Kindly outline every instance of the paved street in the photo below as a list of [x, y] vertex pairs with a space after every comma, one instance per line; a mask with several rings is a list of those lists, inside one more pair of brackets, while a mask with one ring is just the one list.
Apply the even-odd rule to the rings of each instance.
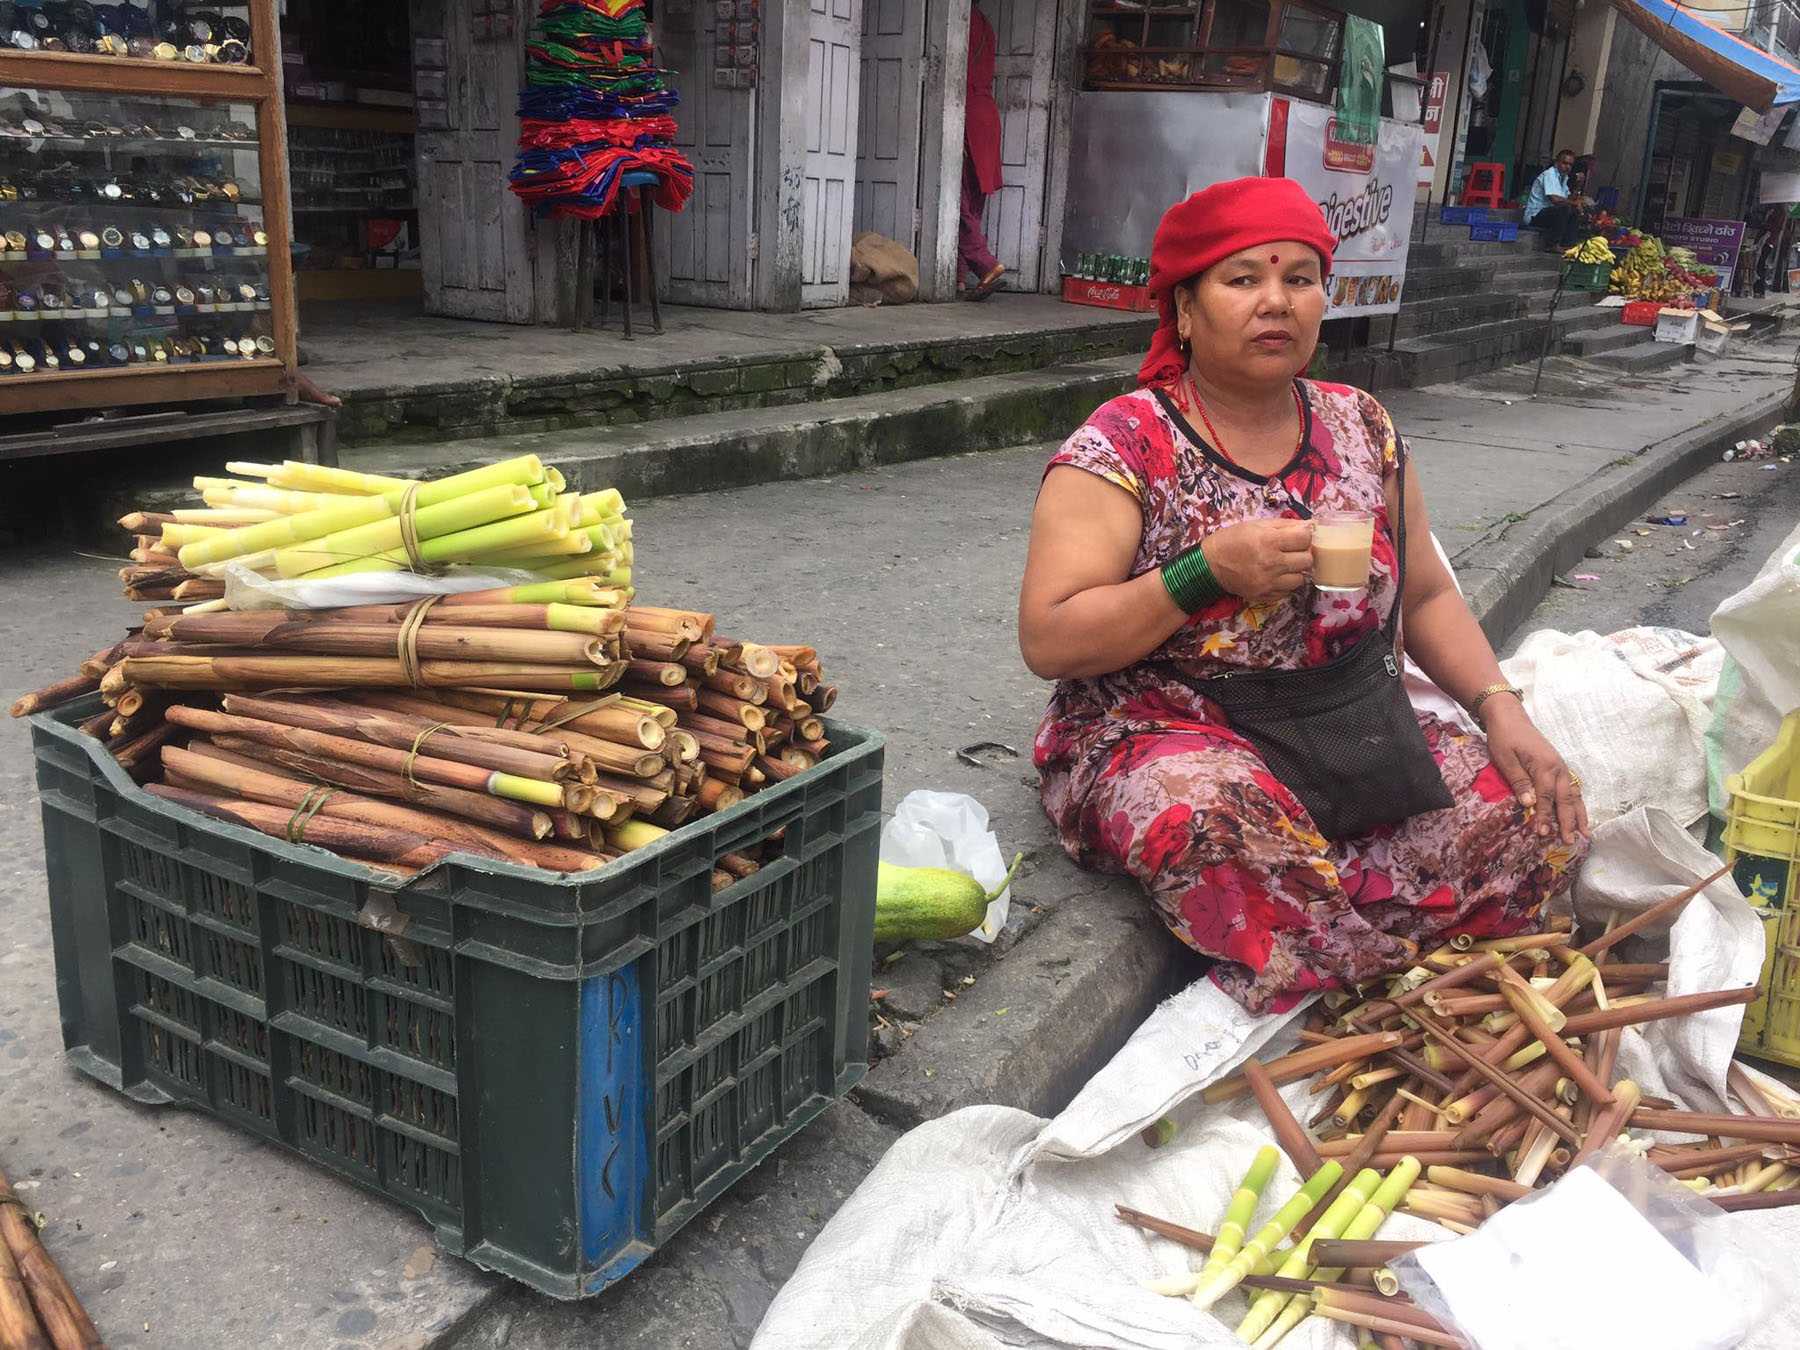
[[[46, 1235], [115, 1347], [511, 1347], [716, 1348], [746, 1344], [772, 1294], [824, 1220], [907, 1122], [972, 1100], [998, 1100], [1045, 1111], [1122, 1036], [1158, 985], [1185, 968], [1126, 887], [1070, 868], [1049, 839], [1024, 760], [970, 767], [953, 753], [973, 741], [1000, 741], [1025, 753], [1046, 691], [1019, 663], [1012, 636], [1016, 581], [1045, 446], [926, 460], [832, 479], [780, 483], [637, 505], [640, 574], [654, 600], [717, 610], [736, 632], [815, 643], [843, 694], [837, 713], [889, 736], [888, 802], [925, 785], [973, 793], [987, 805], [1004, 849], [1032, 851], [1008, 932], [993, 951], [965, 943], [928, 945], [881, 969], [883, 1047], [899, 1052], [877, 1067], [855, 1101], [836, 1107], [621, 1286], [581, 1306], [555, 1305], [433, 1253], [428, 1227], [407, 1214], [195, 1113], [141, 1108], [73, 1072], [61, 1059], [32, 771], [24, 725], [0, 723], [0, 1039], [0, 1158], [52, 1221]], [[1546, 401], [1521, 404], [1513, 378], [1401, 394], [1392, 401], [1414, 441], [1438, 531], [1472, 585], [1495, 594], [1543, 548], [1580, 530], [1581, 520], [1548, 526], [1570, 502], [1596, 502], [1667, 448], [1786, 390], [1791, 343], [1724, 366], [1683, 368], [1647, 387], [1597, 388], [1563, 372]], [[1661, 502], [1747, 523], [1701, 536], [1691, 552], [1670, 536], [1635, 537], [1631, 555], [1582, 562], [1592, 591], [1554, 591], [1530, 623], [1609, 628], [1644, 620], [1694, 625], [1758, 563], [1800, 509], [1799, 468], [1724, 465]], [[115, 561], [49, 548], [0, 557], [0, 689], [44, 684], [113, 638], [134, 610], [116, 597]], [[1690, 573], [1698, 579], [1674, 590], [1657, 584]]]
[[[1537, 628], [1609, 632], [1635, 625], [1664, 626], [1705, 633], [1709, 616], [1719, 603], [1748, 581], [1800, 520], [1800, 463], [1760, 460], [1713, 464], [1659, 501], [1644, 517], [1688, 514], [1690, 523], [1680, 529], [1642, 522], [1611, 537], [1596, 550], [1605, 556], [1588, 559], [1570, 571], [1597, 578], [1554, 587], [1512, 637], [1513, 643]], [[1633, 543], [1628, 552], [1618, 545], [1622, 539]]]

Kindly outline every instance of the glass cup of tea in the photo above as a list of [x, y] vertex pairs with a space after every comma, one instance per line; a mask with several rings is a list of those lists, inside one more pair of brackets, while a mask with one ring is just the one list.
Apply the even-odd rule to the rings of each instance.
[[1335, 593], [1358, 592], [1367, 586], [1370, 572], [1374, 514], [1365, 510], [1321, 510], [1313, 516], [1312, 551], [1313, 557], [1312, 583], [1318, 590]]

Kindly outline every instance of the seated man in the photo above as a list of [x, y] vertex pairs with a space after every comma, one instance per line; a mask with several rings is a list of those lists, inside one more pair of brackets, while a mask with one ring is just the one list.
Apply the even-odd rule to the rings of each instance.
[[1524, 205], [1523, 222], [1541, 230], [1541, 248], [1545, 251], [1559, 251], [1575, 243], [1582, 223], [1581, 202], [1570, 186], [1569, 177], [1575, 162], [1573, 150], [1563, 149], [1558, 152], [1554, 162], [1533, 181]]

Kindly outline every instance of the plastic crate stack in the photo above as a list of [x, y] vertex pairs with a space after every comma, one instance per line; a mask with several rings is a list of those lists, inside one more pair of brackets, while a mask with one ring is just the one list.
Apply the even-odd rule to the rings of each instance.
[[693, 190], [693, 166], [671, 143], [677, 128], [671, 113], [679, 100], [654, 62], [654, 46], [643, 0], [544, 0], [528, 48], [527, 86], [520, 100], [520, 156], [510, 176], [512, 190], [542, 215], [595, 219], [619, 209], [621, 187], [651, 184], [629, 175], [654, 175], [651, 200], [668, 211], [682, 210]]

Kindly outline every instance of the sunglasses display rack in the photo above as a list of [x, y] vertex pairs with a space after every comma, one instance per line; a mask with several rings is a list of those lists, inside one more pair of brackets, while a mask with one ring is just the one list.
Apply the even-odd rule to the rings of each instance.
[[257, 65], [258, 52], [278, 52], [273, 0], [233, 5], [0, 0], [0, 414], [285, 394], [292, 399], [295, 346], [287, 203], [288, 182], [278, 72]]

